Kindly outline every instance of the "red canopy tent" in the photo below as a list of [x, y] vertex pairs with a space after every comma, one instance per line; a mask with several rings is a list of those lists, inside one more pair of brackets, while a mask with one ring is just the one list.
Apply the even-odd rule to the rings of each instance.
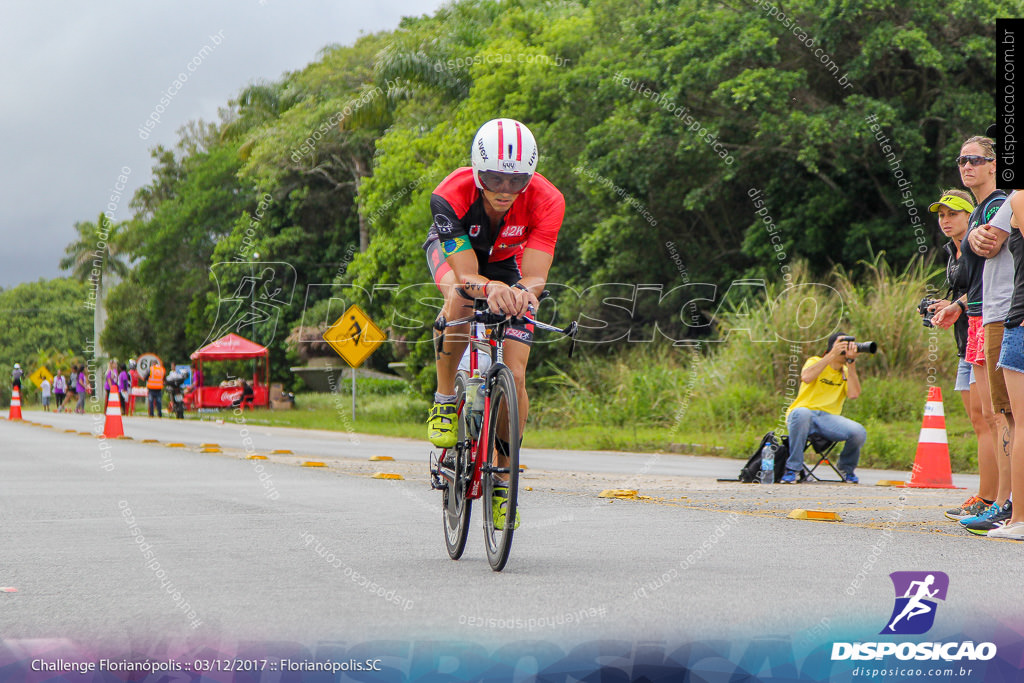
[[[203, 362], [264, 358], [264, 379], [269, 378], [269, 352], [267, 348], [233, 333], [228, 334], [191, 354], [191, 359], [197, 362], [199, 383], [186, 397], [186, 403], [191, 407], [199, 408], [210, 407], [230, 407], [234, 401], [240, 397], [242, 392], [241, 386], [226, 387], [201, 385], [205, 376], [202, 370]], [[254, 405], [269, 405], [269, 394], [267, 385], [259, 383], [259, 376], [254, 367], [252, 381]]]

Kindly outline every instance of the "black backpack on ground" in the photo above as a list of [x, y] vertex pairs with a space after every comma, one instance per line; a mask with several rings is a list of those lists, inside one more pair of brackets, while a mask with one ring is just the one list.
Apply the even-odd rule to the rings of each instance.
[[758, 481], [758, 476], [761, 469], [762, 450], [766, 444], [770, 443], [775, 446], [774, 466], [776, 482], [780, 481], [781, 477], [785, 470], [785, 465], [789, 455], [788, 438], [784, 437], [781, 442], [772, 430], [763, 436], [755, 450], [741, 470], [738, 481], [749, 483]]

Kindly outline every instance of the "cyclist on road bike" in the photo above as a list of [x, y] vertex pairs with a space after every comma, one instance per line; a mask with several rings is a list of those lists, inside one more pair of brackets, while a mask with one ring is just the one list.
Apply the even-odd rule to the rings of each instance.
[[[474, 299], [486, 299], [491, 312], [522, 317], [544, 289], [565, 210], [564, 197], [553, 184], [536, 171], [540, 155], [533, 135], [525, 125], [510, 118], [489, 120], [475, 134], [471, 149], [472, 166], [457, 169], [438, 185], [431, 197], [432, 224], [424, 248], [433, 278], [445, 299], [438, 320], [453, 320], [471, 315]], [[439, 448], [452, 448], [457, 440], [455, 377], [468, 342], [469, 324], [435, 332], [437, 390], [428, 420], [428, 439]], [[505, 346], [504, 361], [514, 375], [517, 388], [521, 434], [529, 410], [524, 378], [534, 331], [531, 325], [517, 324], [510, 327], [505, 340], [516, 342]], [[504, 509], [495, 510], [495, 525], [504, 526]], [[498, 448], [507, 457], [507, 447], [499, 439]], [[496, 488], [495, 499], [506, 497]]]

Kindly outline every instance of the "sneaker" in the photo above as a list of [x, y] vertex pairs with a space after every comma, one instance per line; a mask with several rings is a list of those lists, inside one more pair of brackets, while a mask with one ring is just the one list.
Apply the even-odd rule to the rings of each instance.
[[844, 479], [846, 483], [855, 484], [859, 484], [859, 477], [852, 472], [844, 474]]
[[779, 483], [786, 484], [793, 484], [797, 483], [797, 478], [800, 472], [798, 471], [791, 470], [787, 468], [784, 472], [780, 478]]
[[986, 520], [996, 514], [1000, 511], [1000, 507], [997, 503], [993, 502], [988, 508], [978, 515], [970, 517], [966, 517], [960, 520], [959, 520], [962, 525], [966, 527], [967, 525]]
[[1024, 522], [1007, 522], [1001, 526], [990, 531], [987, 535], [988, 538], [998, 538], [1024, 541]]
[[[495, 486], [493, 490], [492, 501], [492, 517], [495, 530], [500, 530], [505, 528], [508, 497], [508, 489], [504, 486], [499, 487]], [[520, 524], [520, 516], [519, 511], [517, 508], [513, 529], [518, 529]]]
[[949, 519], [955, 521], [968, 517], [975, 516], [980, 514], [992, 504], [988, 502], [976, 495], [970, 498], [959, 507], [948, 510], [943, 514]]
[[980, 521], [965, 525], [965, 528], [972, 533], [978, 535], [986, 535], [991, 531], [1006, 524], [1012, 515], [1012, 503], [1008, 500], [997, 513], [985, 520]]
[[453, 448], [457, 441], [457, 411], [455, 403], [435, 403], [430, 411], [428, 421], [428, 438], [433, 445], [440, 448]]

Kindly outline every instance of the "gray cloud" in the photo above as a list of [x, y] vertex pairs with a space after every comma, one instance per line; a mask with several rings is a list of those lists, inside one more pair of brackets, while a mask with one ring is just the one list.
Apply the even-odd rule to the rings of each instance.
[[[25, 0], [5, 3], [0, 18], [0, 172], [0, 287], [62, 275], [57, 266], [66, 245], [74, 238], [74, 222], [94, 219], [103, 211], [122, 167], [132, 170], [116, 219], [128, 218], [128, 202], [135, 189], [150, 181], [151, 147], [174, 144], [179, 127], [193, 119], [217, 120], [217, 110], [250, 82], [278, 79], [284, 72], [302, 69], [326, 44], [351, 44], [360, 34], [395, 28], [403, 16], [434, 12], [442, 0], [379, 0], [372, 2], [241, 0], [213, 3], [188, 0], [169, 4], [120, 0], [96, 3]], [[166, 106], [148, 140], [140, 140], [138, 130], [182, 71], [189, 77]], [[188, 65], [220, 30], [224, 39], [188, 72]]]

